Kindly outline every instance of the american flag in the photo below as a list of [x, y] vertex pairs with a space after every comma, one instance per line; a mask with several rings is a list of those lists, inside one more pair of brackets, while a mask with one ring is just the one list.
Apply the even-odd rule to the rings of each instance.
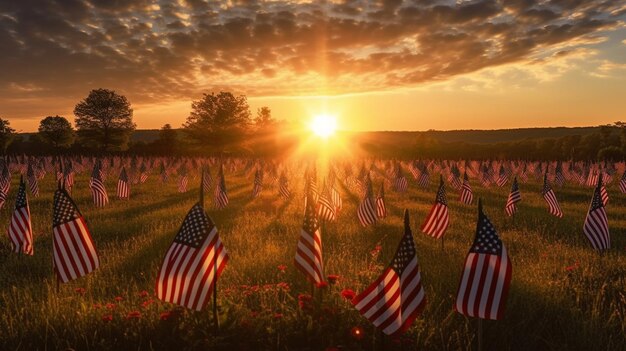
[[21, 179], [17, 195], [15, 207], [8, 230], [8, 235], [11, 242], [12, 251], [16, 253], [23, 253], [29, 255], [33, 255], [33, 238], [29, 207], [27, 197], [25, 183]]
[[108, 195], [102, 177], [101, 163], [99, 161], [94, 164], [94, 166], [90, 180], [90, 187], [93, 200], [95, 207], [105, 207], [108, 203]]
[[217, 178], [217, 182], [214, 193], [214, 204], [217, 209], [222, 209], [226, 208], [229, 202], [225, 182], [223, 171], [223, 167], [221, 163], [219, 169]]
[[139, 172], [140, 172], [139, 181], [141, 184], [145, 183], [148, 178], [148, 174], [146, 165], [142, 161]]
[[187, 214], [178, 233], [175, 237], [165, 256], [159, 272], [156, 284], [156, 294], [159, 299], [164, 301], [199, 311], [203, 309], [208, 303], [213, 289], [217, 280], [221, 275], [228, 261], [228, 254], [220, 239], [215, 225], [205, 212], [201, 204], [197, 202]]
[[261, 169], [257, 169], [255, 172], [254, 182], [253, 186], [252, 197], [254, 198], [259, 196], [263, 186], [263, 172]]
[[619, 182], [619, 188], [622, 193], [626, 193], [626, 172], [625, 170]]
[[420, 187], [424, 188], [428, 188], [430, 180], [430, 176], [427, 167], [424, 165], [420, 165], [419, 171], [419, 175], [417, 178], [417, 182]]
[[449, 218], [448, 207], [446, 198], [445, 185], [442, 177], [440, 179], [440, 183], [434, 204], [430, 212], [421, 227], [422, 232], [437, 239], [441, 238], [444, 234], [449, 224]]
[[9, 169], [6, 163], [6, 161], [2, 161], [2, 167], [0, 170], [0, 210], [4, 206], [10, 189], [11, 181], [11, 177]]
[[333, 204], [335, 208], [335, 212], [337, 213], [342, 209], [343, 205], [341, 195], [338, 190], [335, 186], [333, 182], [330, 186], [331, 195], [331, 199]]
[[289, 189], [289, 182], [285, 172], [282, 172], [279, 179], [279, 195], [285, 199], [287, 199], [290, 197], [291, 193]]
[[166, 166], [165, 165], [165, 161], [162, 161], [160, 167], [160, 174], [162, 182], [165, 183], [168, 181], [169, 177]]
[[558, 217], [562, 217], [563, 213], [558, 202], [555, 194], [547, 178], [547, 172], [544, 176], [544, 182], [542, 192], [543, 197], [549, 206], [549, 210], [550, 214]]
[[38, 180], [35, 172], [33, 166], [32, 162], [29, 162], [27, 170], [27, 179], [29, 186], [29, 188], [31, 193], [34, 197], [38, 197], [39, 195], [39, 191]]
[[187, 192], [187, 188], [189, 179], [188, 178], [188, 174], [187, 170], [185, 166], [182, 166], [180, 170], [178, 184], [178, 191], [179, 193], [183, 193]]
[[365, 194], [361, 202], [358, 207], [357, 212], [357, 216], [362, 226], [367, 227], [365, 226], [371, 225], [376, 223], [377, 219], [377, 214], [374, 206], [374, 202], [372, 188], [371, 180], [368, 173], [365, 182]]
[[324, 221], [335, 221], [336, 217], [335, 209], [333, 205], [330, 196], [330, 192], [325, 182], [324, 184], [318, 202], [318, 216], [319, 220]]
[[[604, 206], [606, 207], [609, 201], [609, 197], [608, 192], [604, 183], [601, 186], [600, 192], [603, 205]], [[602, 177], [603, 176], [599, 177], [602, 178]]]
[[383, 219], [387, 217], [387, 211], [385, 202], [384, 187], [384, 182], [382, 182], [381, 185], [379, 192], [376, 199], [376, 208], [377, 216], [379, 219]]
[[584, 223], [583, 230], [585, 235], [595, 250], [602, 251], [610, 249], [610, 238], [608, 226], [608, 222], [605, 207], [602, 201], [601, 195], [602, 179], [601, 175], [598, 179], [598, 183], [595, 189], [588, 213]]
[[99, 267], [99, 259], [90, 233], [86, 223], [76, 206], [65, 189], [57, 189], [54, 195], [53, 218], [53, 263], [58, 279], [65, 283], [83, 276], [91, 272]]
[[517, 205], [516, 205], [520, 200], [521, 202], [521, 196], [516, 176], [513, 181], [510, 193], [508, 197], [507, 202], [505, 206], [505, 211], [508, 216], [511, 216], [516, 213], [517, 209]]
[[460, 281], [454, 310], [466, 316], [494, 320], [501, 319], [503, 316], [512, 274], [511, 263], [506, 249], [502, 242], [499, 238], [494, 227], [482, 210], [482, 205], [479, 199], [479, 214], [474, 242], [465, 260], [464, 270]]
[[461, 202], [468, 205], [472, 203], [473, 199], [473, 192], [468, 179], [467, 173], [464, 173], [464, 180], [461, 189], [460, 198], [459, 198]]
[[72, 188], [74, 184], [74, 174], [75, 172], [73, 163], [70, 160], [66, 165], [63, 170], [62, 179], [63, 177], [63, 183], [65, 188], [68, 193], [71, 193]]
[[322, 255], [322, 240], [319, 222], [317, 216], [313, 194], [309, 193], [307, 197], [304, 219], [299, 240], [298, 241], [294, 263], [297, 268], [313, 283], [318, 284], [324, 281], [324, 275]]
[[396, 335], [402, 333], [408, 329], [416, 318], [424, 309], [426, 302], [424, 290], [421, 281], [421, 276], [414, 242], [410, 227], [408, 210], [405, 210], [404, 221], [405, 231], [392, 261], [378, 279], [352, 300], [353, 304], [360, 313], [387, 335]]
[[124, 168], [123, 166], [118, 179], [117, 190], [117, 195], [119, 199], [128, 199], [130, 195], [130, 185], [127, 173], [125, 167]]
[[403, 175], [402, 170], [400, 164], [398, 164], [394, 181], [394, 185], [395, 191], [400, 192], [406, 192], [408, 187], [408, 183], [407, 178]]
[[204, 166], [202, 169], [202, 183], [203, 191], [208, 192], [209, 192], [212, 186], [213, 180], [208, 166]]
[[508, 175], [503, 165], [500, 165], [499, 174], [499, 176], [496, 182], [499, 187], [501, 187], [505, 185], [508, 181]]
[[565, 182], [565, 178], [563, 173], [563, 169], [562, 162], [560, 161], [558, 161], [556, 166], [555, 173], [555, 184], [558, 186], [563, 186]]

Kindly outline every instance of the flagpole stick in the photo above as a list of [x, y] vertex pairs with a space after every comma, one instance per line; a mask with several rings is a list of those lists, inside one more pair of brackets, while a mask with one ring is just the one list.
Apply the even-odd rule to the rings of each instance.
[[478, 333], [477, 337], [478, 345], [478, 351], [482, 351], [483, 349], [483, 320], [482, 318], [478, 318]]

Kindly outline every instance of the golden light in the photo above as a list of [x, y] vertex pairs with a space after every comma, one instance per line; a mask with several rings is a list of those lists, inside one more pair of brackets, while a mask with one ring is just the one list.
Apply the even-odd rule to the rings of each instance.
[[335, 117], [327, 114], [322, 114], [314, 117], [309, 126], [312, 132], [318, 136], [322, 138], [327, 138], [334, 134], [336, 130], [337, 126], [337, 122]]

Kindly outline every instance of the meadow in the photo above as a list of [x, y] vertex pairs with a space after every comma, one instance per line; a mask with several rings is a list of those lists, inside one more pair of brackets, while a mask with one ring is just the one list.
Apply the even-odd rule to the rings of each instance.
[[[475, 236], [477, 207], [460, 204], [457, 191], [447, 186], [451, 222], [444, 244], [420, 233], [419, 227], [433, 203], [437, 186], [434, 174], [428, 189], [419, 188], [411, 178], [408, 193], [385, 192], [389, 216], [375, 226], [363, 229], [355, 216], [360, 195], [346, 186], [339, 187], [345, 204], [336, 222], [322, 225], [325, 273], [334, 279], [328, 287], [311, 292], [311, 286], [292, 264], [303, 218], [303, 177], [295, 173], [291, 178], [292, 199], [280, 199], [277, 186], [266, 185], [259, 197], [252, 199], [253, 173], [238, 171], [225, 173], [230, 204], [225, 210], [214, 210], [207, 194], [207, 212], [215, 223], [231, 259], [218, 283], [219, 331], [213, 324], [210, 305], [204, 312], [187, 311], [155, 299], [154, 284], [162, 260], [185, 215], [198, 198], [198, 178], [190, 177], [188, 193], [178, 193], [175, 176], [163, 185], [155, 169], [145, 184], [133, 185], [129, 202], [115, 198], [116, 173], [106, 179], [111, 204], [103, 209], [94, 208], [88, 188], [88, 172], [78, 175], [72, 196], [88, 222], [101, 259], [101, 268], [92, 274], [57, 288], [52, 269], [52, 198], [56, 183], [50, 173], [40, 183], [40, 197], [29, 197], [35, 240], [35, 254], [31, 257], [12, 255], [6, 234], [0, 244], [0, 350], [43, 350], [47, 349], [104, 350], [200, 349], [223, 350], [424, 350], [476, 350], [477, 322], [452, 311], [465, 256]], [[510, 186], [482, 188], [476, 179], [471, 180], [475, 198], [482, 197], [485, 210], [507, 248], [513, 264], [513, 276], [504, 319], [484, 322], [484, 345], [486, 350], [626, 350], [626, 195], [619, 192], [615, 180], [608, 188], [610, 199], [607, 209], [613, 249], [602, 256], [591, 249], [581, 230], [594, 189], [570, 184], [554, 188], [565, 215], [560, 219], [551, 216], [541, 195], [541, 180], [532, 178], [519, 186], [523, 198], [514, 220], [505, 216], [504, 207]], [[403, 232], [402, 215], [405, 208], [409, 209], [428, 306], [409, 331], [400, 337], [384, 337], [347, 301], [351, 290], [357, 293], [372, 282], [390, 262]], [[14, 173], [10, 197], [0, 213], [0, 227], [4, 231], [8, 226], [19, 178]], [[384, 172], [374, 168], [373, 179], [376, 190]]]

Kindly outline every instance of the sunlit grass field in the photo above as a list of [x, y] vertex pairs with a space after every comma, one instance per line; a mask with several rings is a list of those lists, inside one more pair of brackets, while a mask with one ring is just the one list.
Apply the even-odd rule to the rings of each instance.
[[[153, 289], [160, 264], [187, 211], [198, 200], [198, 177], [190, 179], [188, 193], [178, 193], [175, 176], [164, 185], [154, 171], [146, 183], [132, 186], [129, 202], [115, 198], [117, 174], [108, 176], [109, 206], [98, 210], [92, 205], [88, 187], [88, 171], [79, 176], [72, 195], [88, 223], [101, 258], [101, 268], [91, 275], [57, 288], [52, 269], [52, 197], [56, 184], [49, 173], [40, 184], [41, 196], [29, 199], [35, 238], [35, 256], [22, 258], [9, 252], [9, 240], [5, 233], [0, 250], [0, 350], [71, 349], [149, 350], [154, 349], [269, 350], [476, 349], [477, 322], [452, 311], [464, 259], [475, 234], [477, 207], [459, 204], [457, 191], [447, 186], [451, 223], [444, 244], [420, 233], [419, 227], [434, 201], [438, 176], [433, 175], [429, 189], [420, 189], [411, 181], [408, 193], [401, 194], [385, 189], [389, 217], [373, 227], [363, 229], [355, 216], [359, 195], [351, 188], [340, 186], [345, 205], [336, 222], [322, 226], [325, 275], [338, 275], [336, 282], [310, 296], [312, 287], [292, 264], [303, 218], [303, 176], [291, 176], [292, 199], [279, 199], [277, 186], [266, 185], [260, 197], [252, 199], [253, 172], [225, 173], [230, 202], [228, 209], [218, 211], [211, 207], [211, 195], [206, 195], [207, 212], [216, 224], [231, 259], [218, 284], [219, 332], [212, 322], [211, 306], [201, 312], [182, 310], [156, 300]], [[504, 207], [510, 186], [483, 188], [472, 179], [475, 198], [482, 197], [485, 209], [508, 250], [514, 268], [505, 317], [500, 321], [484, 321], [484, 345], [486, 350], [626, 350], [626, 195], [620, 194], [614, 181], [609, 188], [610, 200], [607, 209], [613, 249], [601, 256], [591, 249], [581, 231], [593, 188], [569, 185], [554, 188], [565, 215], [560, 219], [550, 216], [541, 194], [541, 182], [534, 179], [520, 186], [522, 198], [515, 220], [505, 217]], [[403, 232], [402, 212], [409, 209], [428, 306], [409, 331], [401, 337], [383, 337], [341, 295], [345, 288], [358, 293], [379, 275], [392, 258]], [[0, 213], [0, 229], [6, 232], [18, 183], [14, 174], [10, 197]], [[372, 172], [376, 190], [382, 180], [382, 172]]]

